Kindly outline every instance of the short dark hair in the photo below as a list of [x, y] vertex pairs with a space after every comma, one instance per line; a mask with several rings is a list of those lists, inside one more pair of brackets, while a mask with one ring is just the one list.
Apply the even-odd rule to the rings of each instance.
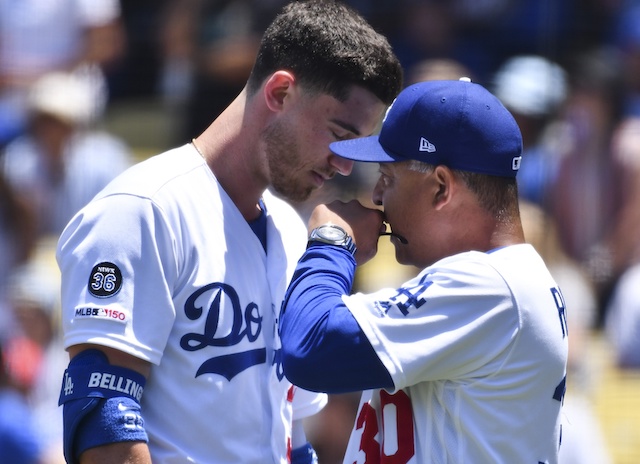
[[253, 69], [249, 78], [247, 87], [250, 94], [254, 93], [268, 76], [280, 69], [291, 71], [305, 89], [331, 95], [341, 101], [345, 101], [352, 85], [360, 86], [370, 91], [386, 104], [390, 104], [402, 88], [403, 71], [400, 63], [386, 38], [374, 30], [372, 26], [353, 9], [335, 0], [309, 0], [290, 2], [274, 20], [264, 33]]
[[481, 206], [492, 214], [497, 221], [502, 222], [508, 222], [514, 218], [519, 218], [519, 197], [516, 177], [503, 177], [483, 174], [459, 170], [454, 170], [464, 181], [467, 186], [477, 197]]
[[[480, 204], [484, 209], [492, 214], [495, 219], [501, 222], [507, 222], [520, 216], [519, 209], [519, 198], [517, 182], [515, 177], [505, 177], [489, 175], [456, 169], [451, 169], [453, 173], [462, 179], [465, 184], [476, 196]], [[408, 160], [408, 168], [413, 171], [426, 173], [432, 171], [436, 166], [432, 164], [416, 160]]]

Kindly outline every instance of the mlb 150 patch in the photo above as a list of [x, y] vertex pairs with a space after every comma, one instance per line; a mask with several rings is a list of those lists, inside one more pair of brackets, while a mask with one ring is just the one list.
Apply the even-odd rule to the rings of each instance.
[[121, 309], [105, 307], [87, 306], [77, 306], [74, 311], [74, 319], [83, 319], [90, 318], [97, 319], [112, 320], [117, 322], [126, 323], [128, 319], [128, 312]]
[[101, 262], [93, 267], [89, 278], [88, 289], [91, 294], [99, 298], [106, 298], [116, 294], [121, 289], [122, 283], [122, 274], [120, 270], [115, 264], [108, 262]]

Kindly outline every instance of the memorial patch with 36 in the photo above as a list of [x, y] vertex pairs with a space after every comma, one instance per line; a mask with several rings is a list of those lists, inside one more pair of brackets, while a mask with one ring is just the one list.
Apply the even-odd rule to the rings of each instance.
[[89, 278], [88, 287], [89, 292], [96, 297], [103, 298], [109, 297], [115, 294], [121, 289], [122, 283], [122, 274], [120, 270], [115, 264], [108, 262], [102, 262], [93, 267]]

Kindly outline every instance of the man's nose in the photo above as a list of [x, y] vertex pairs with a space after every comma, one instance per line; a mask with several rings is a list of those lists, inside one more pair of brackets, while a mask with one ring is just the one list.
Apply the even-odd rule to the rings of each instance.
[[355, 161], [347, 159], [336, 155], [332, 155], [330, 160], [330, 164], [335, 168], [338, 173], [344, 176], [348, 176], [352, 171]]

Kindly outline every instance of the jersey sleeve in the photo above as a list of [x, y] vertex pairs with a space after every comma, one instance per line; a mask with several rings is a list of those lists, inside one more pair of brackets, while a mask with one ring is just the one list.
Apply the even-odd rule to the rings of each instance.
[[314, 244], [306, 251], [298, 264], [283, 305], [280, 324], [280, 335], [282, 343], [284, 373], [292, 383], [310, 390], [332, 393], [339, 393], [391, 386], [391, 379], [359, 326], [343, 302], [342, 297], [350, 292], [355, 270], [355, 260], [347, 250], [330, 245]]
[[293, 400], [293, 420], [300, 420], [311, 416], [321, 411], [328, 404], [328, 398], [327, 394], [308, 391], [301, 388], [297, 388]]
[[62, 274], [62, 323], [65, 347], [81, 343], [91, 343], [115, 348], [155, 364], [159, 362], [175, 317], [175, 310], [172, 300], [173, 285], [176, 285], [178, 260], [174, 238], [161, 210], [149, 199], [133, 195], [120, 194], [108, 196], [92, 202], [73, 218], [59, 239], [56, 257]]
[[485, 376], [498, 369], [499, 355], [509, 349], [521, 326], [520, 317], [508, 286], [497, 271], [481, 259], [467, 259], [459, 261], [453, 259], [425, 270], [398, 289], [386, 289], [370, 294], [355, 294], [343, 299], [382, 362], [392, 376], [396, 390], [425, 381], [467, 379], [476, 376]]

